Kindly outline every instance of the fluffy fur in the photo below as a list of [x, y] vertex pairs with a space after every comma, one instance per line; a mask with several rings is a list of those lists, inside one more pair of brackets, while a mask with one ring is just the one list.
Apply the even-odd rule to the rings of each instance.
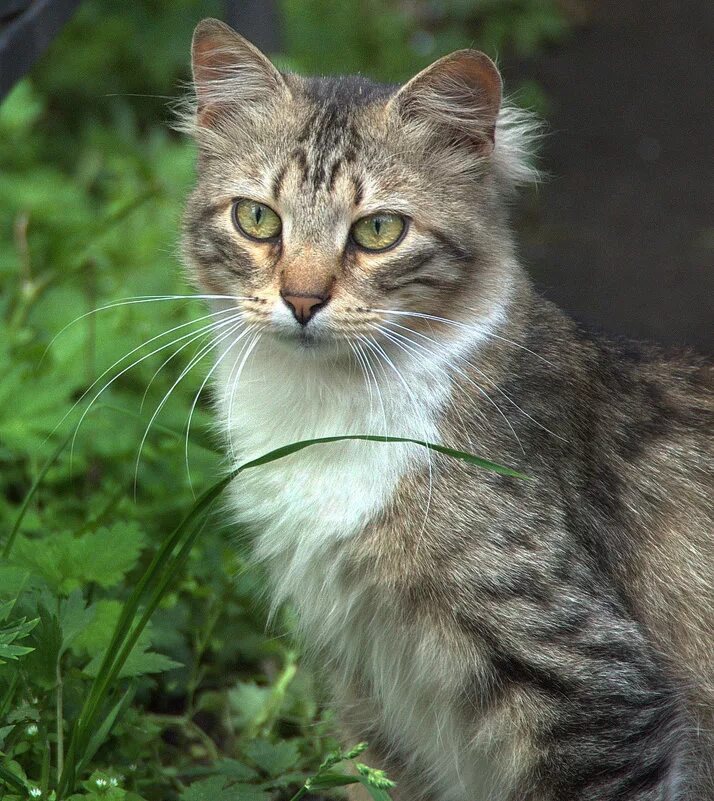
[[[275, 602], [291, 601], [320, 671], [329, 669], [347, 738], [370, 741], [374, 758], [399, 782], [393, 797], [402, 801], [672, 801], [713, 799], [714, 587], [711, 366], [690, 355], [668, 356], [653, 348], [609, 341], [584, 331], [535, 294], [516, 260], [506, 212], [511, 188], [533, 175], [525, 158], [532, 127], [521, 114], [501, 107], [500, 77], [485, 55], [463, 50], [435, 63], [403, 87], [380, 86], [360, 78], [312, 79], [280, 74], [254, 47], [217, 21], [205, 21], [194, 35], [195, 100], [182, 118], [199, 145], [199, 177], [185, 215], [184, 253], [196, 282], [242, 316], [240, 334], [221, 343], [216, 368], [219, 415], [233, 459], [239, 462], [298, 439], [348, 433], [391, 434], [457, 445], [518, 468], [531, 478], [526, 482], [476, 470], [415, 446], [352, 442], [318, 446], [245, 475], [234, 487], [234, 510], [256, 533], [256, 554], [269, 566]], [[348, 235], [355, 220], [379, 211], [404, 215], [410, 227], [399, 245], [380, 253], [362, 253]], [[237, 197], [270, 205], [283, 220], [280, 239], [257, 243], [238, 232], [230, 212]], [[280, 293], [323, 298], [322, 306], [306, 326], [298, 324]]]

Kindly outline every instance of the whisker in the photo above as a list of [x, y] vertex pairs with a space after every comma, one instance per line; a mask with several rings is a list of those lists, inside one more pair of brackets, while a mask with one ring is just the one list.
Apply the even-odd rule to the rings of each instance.
[[208, 372], [193, 400], [188, 417], [185, 436], [185, 447], [184, 452], [187, 474], [190, 488], [193, 494], [193, 486], [190, 472], [189, 459], [189, 439], [192, 419], [200, 396], [211, 377], [218, 367], [239, 341], [253, 330], [254, 326], [249, 326], [246, 330], [242, 332], [234, 339], [230, 343]]
[[[500, 387], [479, 368], [468, 359], [461, 354], [455, 353], [454, 356], [462, 361], [475, 370], [508, 401], [519, 411], [544, 431], [562, 441], [568, 441], [564, 437], [554, 432], [545, 426], [527, 412]], [[421, 333], [400, 325], [389, 320], [386, 324], [402, 329], [430, 342], [438, 347], [438, 343], [433, 339]]]
[[[526, 454], [520, 439], [508, 418], [500, 407], [490, 396], [486, 391], [475, 382], [461, 369], [452, 365], [451, 368], [460, 375], [478, 391], [496, 409], [507, 425], [517, 442], [523, 454]], [[388, 336], [386, 329], [379, 327], [383, 335]], [[394, 336], [401, 336], [394, 332], [390, 332]], [[415, 347], [419, 347], [417, 343], [411, 342]], [[425, 354], [429, 353], [424, 349]]]
[[364, 382], [367, 388], [369, 400], [369, 409], [370, 425], [373, 415], [373, 395], [370, 381], [360, 355], [357, 350], [354, 343], [349, 340], [346, 341], [353, 354], [355, 361], [358, 365], [361, 371]]
[[[206, 330], [205, 326], [195, 337], [190, 339], [168, 356], [156, 370], [149, 381], [144, 391], [140, 404], [140, 412], [142, 411], [149, 392], [155, 380], [164, 368], [181, 352], [198, 340], [213, 336], [213, 332], [220, 327], [222, 327], [222, 323], [216, 323], [215, 325], [212, 325]], [[234, 318], [230, 318], [227, 322], [232, 322]]]
[[374, 382], [376, 392], [380, 407], [382, 419], [383, 436], [387, 436], [389, 433], [389, 428], [387, 421], [386, 413], [381, 390], [376, 374], [371, 364], [368, 353], [364, 351], [360, 343], [357, 341], [356, 345], [363, 357], [366, 367]]
[[212, 299], [237, 300], [249, 300], [250, 298], [239, 296], [202, 294], [190, 295], [158, 295], [136, 296], [127, 298], [93, 309], [78, 316], [64, 326], [50, 341], [43, 353], [38, 364], [41, 365], [48, 352], [56, 340], [68, 329], [85, 318], [103, 311], [128, 305], [181, 299], [186, 300], [201, 300]]
[[[236, 461], [236, 452], [231, 425], [233, 418], [233, 411], [236, 394], [241, 375], [247, 361], [254, 348], [258, 343], [261, 337], [261, 332], [257, 331], [249, 343], [243, 348], [229, 377], [228, 383], [231, 388], [231, 395], [229, 403], [228, 417], [229, 431], [229, 449], [232, 459]], [[239, 366], [235, 375], [235, 379], [231, 381], [236, 365]], [[240, 358], [240, 364], [237, 363]]]
[[[389, 314], [417, 318], [431, 320], [438, 322], [469, 330], [471, 328], [468, 324], [429, 314], [417, 312], [411, 312], [398, 310], [376, 309], [371, 308], [369, 311], [385, 314]], [[480, 331], [484, 336], [500, 340], [512, 345], [532, 355], [552, 367], [556, 367], [554, 364], [537, 353], [519, 343], [490, 331], [481, 328]]]
[[[209, 322], [198, 331], [192, 331], [164, 344], [135, 360], [104, 384], [100, 390], [94, 395], [80, 417], [73, 436], [70, 451], [70, 465], [72, 460], [76, 438], [83, 421], [93, 405], [102, 393], [117, 380], [128, 371], [152, 356], [190, 337], [194, 337], [220, 323]], [[52, 433], [56, 431], [64, 421], [108, 373], [126, 359], [142, 348], [162, 337], [188, 325], [186, 323], [155, 336], [130, 351], [103, 372], [81, 395], [59, 422]], [[204, 316], [193, 322], [198, 322], [207, 318], [216, 316], [220, 312], [216, 312]], [[236, 309], [223, 311], [232, 311], [235, 315]]]
[[218, 340], [211, 340], [208, 345], [202, 346], [198, 353], [194, 355], [164, 396], [154, 411], [145, 430], [140, 443], [135, 463], [134, 478], [134, 495], [136, 495], [138, 480], [138, 472], [142, 451], [152, 425], [168, 400], [170, 396], [181, 381], [190, 371], [196, 364], [200, 362], [211, 349], [231, 335], [243, 325], [240, 319], [236, 322], [235, 318], [226, 324], [232, 325], [227, 332], [222, 333]]
[[[405, 343], [403, 344], [389, 336], [388, 332], [380, 326], [376, 328], [390, 341], [408, 355], [426, 361], [424, 357], [429, 355], [426, 350], [416, 350], [417, 344], [413, 342], [406, 337], [399, 335], [395, 332], [391, 332], [394, 336], [398, 336]], [[449, 402], [459, 419], [463, 436], [466, 436], [470, 445], [471, 441], [468, 431], [468, 427], [465, 422], [458, 404], [450, 397]], [[490, 422], [484, 413], [476, 407], [474, 410], [485, 423], [489, 426]], [[444, 368], [438, 368], [440, 371], [445, 372]]]
[[[430, 437], [422, 418], [419, 409], [419, 405], [410, 387], [403, 377], [398, 369], [381, 346], [372, 335], [368, 337], [361, 337], [362, 341], [369, 347], [371, 342], [372, 348], [386, 363], [393, 370], [404, 387], [412, 402], [416, 414], [422, 425], [422, 437], [425, 443], [428, 443]], [[433, 473], [431, 449], [427, 445], [426, 449], [427, 453], [428, 483], [427, 502], [421, 531], [419, 539], [420, 540], [425, 530], [431, 505], [433, 486]]]

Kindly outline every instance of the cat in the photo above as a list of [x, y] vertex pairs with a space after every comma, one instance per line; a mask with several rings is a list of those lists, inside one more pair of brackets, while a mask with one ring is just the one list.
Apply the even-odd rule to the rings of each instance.
[[535, 292], [517, 257], [507, 211], [515, 187], [534, 178], [527, 156], [534, 129], [527, 115], [503, 104], [501, 76], [487, 55], [466, 49], [441, 58], [402, 86], [379, 85], [362, 77], [310, 78], [279, 72], [259, 50], [218, 20], [203, 20], [195, 30], [192, 53], [195, 96], [181, 123], [197, 141], [198, 179], [184, 214], [183, 253], [192, 281], [217, 297], [216, 405], [232, 458], [237, 464], [295, 440], [341, 434], [391, 435], [457, 446], [515, 468], [528, 478], [496, 475], [409, 443], [340, 442], [319, 445], [241, 476], [231, 490], [235, 519], [255, 530], [255, 552], [269, 570], [273, 602], [294, 604], [303, 640], [321, 674], [329, 675], [346, 742], [369, 741], [372, 762], [396, 781], [396, 801], [649, 801], [714, 800], [714, 535], [712, 368], [705, 359], [590, 334]]

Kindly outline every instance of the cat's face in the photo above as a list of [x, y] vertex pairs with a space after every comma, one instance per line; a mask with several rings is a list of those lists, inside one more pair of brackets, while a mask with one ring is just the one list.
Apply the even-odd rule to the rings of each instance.
[[459, 318], [466, 310], [487, 316], [504, 287], [503, 254], [508, 247], [500, 201], [503, 190], [493, 146], [500, 101], [500, 77], [487, 56], [465, 50], [437, 62], [402, 88], [378, 85], [360, 78], [312, 79], [280, 74], [262, 54], [220, 22], [206, 20], [197, 29], [192, 50], [197, 102], [192, 130], [199, 144], [199, 179], [185, 215], [184, 254], [199, 285], [208, 293], [233, 296], [246, 321], [286, 342], [301, 346], [346, 342], [360, 335], [376, 335], [387, 310]]

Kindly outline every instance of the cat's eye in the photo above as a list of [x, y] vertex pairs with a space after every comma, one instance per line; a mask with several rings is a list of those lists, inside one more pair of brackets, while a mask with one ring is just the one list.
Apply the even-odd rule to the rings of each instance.
[[248, 199], [240, 199], [234, 202], [232, 211], [233, 221], [239, 231], [249, 238], [262, 241], [275, 239], [280, 235], [282, 227], [281, 219], [271, 208], [259, 202]]
[[402, 238], [406, 231], [407, 225], [406, 219], [398, 214], [384, 213], [378, 213], [364, 217], [355, 222], [351, 230], [351, 236], [354, 242], [361, 248], [368, 251], [383, 251], [395, 246]]

